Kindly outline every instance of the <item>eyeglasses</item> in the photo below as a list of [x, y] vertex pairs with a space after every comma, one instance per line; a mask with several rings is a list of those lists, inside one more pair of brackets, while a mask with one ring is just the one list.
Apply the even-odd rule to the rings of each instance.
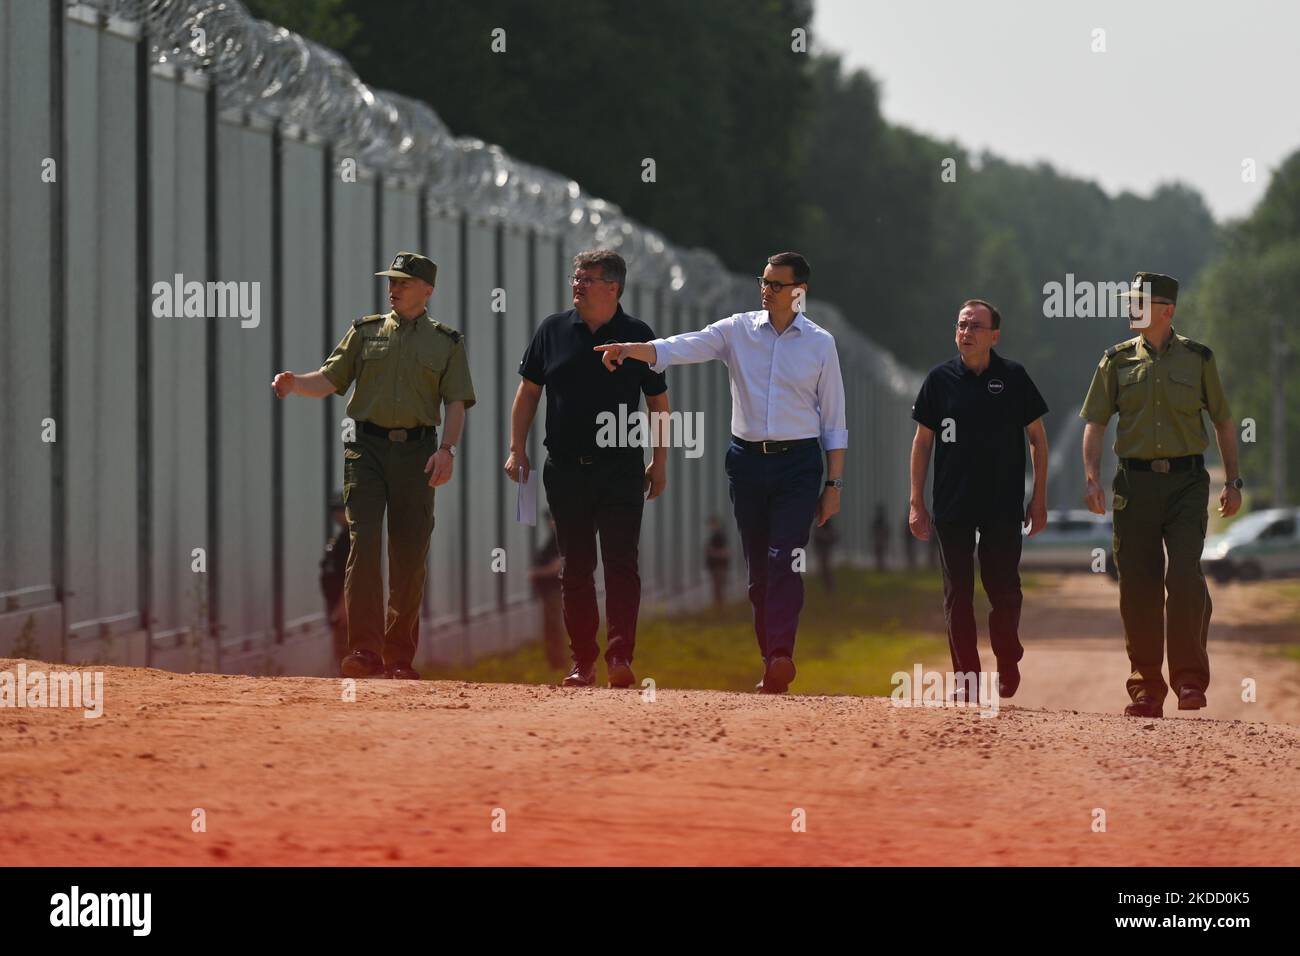
[[957, 331], [962, 332], [970, 331], [972, 332], [991, 329], [993, 327], [960, 320], [956, 324]]
[[574, 286], [585, 287], [594, 282], [614, 283], [618, 280], [600, 277], [578, 276], [577, 274], [568, 276], [570, 284]]
[[789, 283], [769, 280], [762, 276], [757, 276], [757, 280], [761, 288], [771, 289], [775, 293], [779, 294], [787, 287], [791, 287], [803, 284], [799, 282]]

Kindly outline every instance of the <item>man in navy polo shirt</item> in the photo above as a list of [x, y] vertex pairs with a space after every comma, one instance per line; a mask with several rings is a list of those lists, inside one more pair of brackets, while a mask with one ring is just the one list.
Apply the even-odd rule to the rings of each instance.
[[[944, 586], [944, 602], [953, 668], [958, 680], [958, 700], [977, 702], [980, 666], [973, 602], [975, 553], [978, 549], [981, 580], [991, 605], [989, 620], [990, 641], [997, 661], [1000, 697], [1013, 697], [1020, 680], [1018, 664], [1024, 653], [1017, 634], [1022, 600], [1019, 570], [1023, 527], [1032, 537], [1046, 525], [1047, 440], [1042, 418], [1048, 407], [1024, 368], [992, 351], [1000, 336], [1000, 313], [991, 304], [974, 298], [963, 303], [958, 316], [956, 336], [958, 355], [930, 370], [913, 405], [912, 418], [918, 423], [911, 453], [911, 491], [909, 527], [918, 540], [929, 541], [932, 527], [938, 539]], [[1024, 505], [1025, 433], [1029, 437], [1035, 484], [1027, 512]], [[937, 434], [933, 491], [934, 521], [925, 507], [924, 485]]]
[[646, 465], [641, 445], [602, 446], [598, 439], [601, 416], [622, 420], [637, 410], [643, 393], [649, 413], [669, 414], [666, 379], [643, 362], [632, 362], [611, 377], [594, 347], [606, 342], [653, 340], [651, 327], [624, 312], [619, 301], [626, 281], [626, 263], [616, 252], [601, 250], [576, 255], [571, 281], [574, 308], [543, 319], [519, 364], [521, 379], [512, 408], [510, 454], [503, 468], [513, 481], [527, 480], [531, 465], [525, 447], [544, 389], [547, 400], [545, 427], [548, 456], [542, 473], [562, 561], [560, 580], [563, 617], [569, 637], [574, 667], [562, 684], [571, 688], [594, 685], [599, 619], [594, 577], [598, 536], [606, 590], [607, 649], [605, 654], [610, 687], [627, 688], [636, 681], [631, 669], [640, 601], [639, 542], [644, 503], [659, 496], [666, 484], [667, 449], [661, 440], [654, 444], [651, 464]]

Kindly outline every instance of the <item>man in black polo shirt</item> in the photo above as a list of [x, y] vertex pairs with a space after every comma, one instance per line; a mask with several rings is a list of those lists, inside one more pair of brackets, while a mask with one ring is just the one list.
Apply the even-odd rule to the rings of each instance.
[[[1042, 420], [1047, 405], [1023, 367], [994, 353], [1000, 334], [1000, 314], [990, 303], [975, 299], [964, 302], [958, 316], [956, 340], [959, 355], [929, 371], [913, 406], [912, 418], [918, 423], [911, 454], [910, 530], [919, 540], [929, 540], [932, 521], [925, 507], [924, 488], [931, 452], [938, 435], [933, 492], [933, 527], [938, 539], [944, 583], [944, 602], [954, 674], [958, 675], [958, 700], [977, 701], [980, 666], [973, 603], [974, 563], [977, 535], [981, 580], [991, 605], [989, 620], [990, 641], [997, 660], [1000, 696], [1013, 697], [1020, 680], [1018, 663], [1024, 653], [1017, 634], [1022, 600], [1019, 571], [1023, 527], [1033, 536], [1046, 525], [1047, 440]], [[1034, 473], [1034, 487], [1027, 513], [1024, 506], [1025, 432], [1029, 436]]]
[[626, 278], [625, 260], [612, 251], [583, 252], [574, 258], [573, 309], [547, 317], [538, 328], [518, 367], [522, 378], [513, 404], [510, 453], [504, 468], [513, 481], [526, 480], [531, 468], [525, 445], [544, 388], [547, 400], [545, 443], [549, 453], [542, 473], [562, 559], [561, 584], [563, 613], [574, 667], [562, 684], [577, 687], [594, 685], [599, 621], [594, 579], [598, 534], [606, 588], [607, 662], [610, 687], [629, 687], [636, 681], [631, 670], [640, 597], [638, 547], [644, 501], [657, 497], [666, 485], [666, 448], [661, 440], [654, 443], [652, 463], [645, 466], [642, 445], [605, 447], [597, 440], [601, 416], [621, 422], [637, 411], [643, 392], [649, 413], [669, 412], [666, 378], [641, 361], [631, 361], [610, 375], [594, 346], [607, 342], [648, 341], [656, 337], [648, 325], [624, 313], [619, 302]]

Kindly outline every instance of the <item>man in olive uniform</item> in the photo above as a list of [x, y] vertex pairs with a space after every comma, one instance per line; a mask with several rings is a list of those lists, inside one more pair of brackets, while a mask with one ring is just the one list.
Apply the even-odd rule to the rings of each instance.
[[[386, 676], [397, 679], [419, 679], [412, 665], [417, 644], [419, 614], [434, 516], [434, 489], [450, 480], [466, 411], [475, 401], [462, 334], [430, 318], [426, 309], [436, 281], [436, 265], [422, 255], [400, 251], [389, 269], [375, 274], [389, 277], [390, 313], [357, 319], [318, 372], [305, 373], [280, 372], [271, 384], [279, 398], [292, 393], [315, 397], [344, 392], [357, 383], [346, 410], [356, 424], [356, 440], [344, 444], [344, 496], [351, 540], [344, 587], [350, 652], [340, 664], [344, 676], [355, 678]], [[389, 592], [386, 619], [381, 574], [381, 540], [385, 508], [388, 522]], [[442, 443], [436, 438], [443, 404], [448, 418]]]
[[1086, 419], [1083, 448], [1089, 510], [1104, 515], [1105, 501], [1099, 477], [1102, 442], [1110, 416], [1120, 414], [1115, 449], [1119, 462], [1113, 485], [1114, 556], [1119, 575], [1120, 607], [1132, 671], [1126, 685], [1132, 702], [1124, 709], [1128, 716], [1161, 717], [1168, 686], [1161, 675], [1167, 632], [1170, 683], [1177, 694], [1180, 711], [1204, 708], [1209, 676], [1207, 640], [1212, 604], [1200, 563], [1208, 519], [1209, 477], [1202, 454], [1208, 443], [1201, 411], [1209, 411], [1227, 478], [1219, 497], [1221, 516], [1233, 515], [1241, 505], [1236, 435], [1211, 349], [1174, 332], [1172, 322], [1178, 291], [1178, 281], [1160, 273], [1138, 272], [1129, 291], [1121, 294], [1129, 302], [1130, 326], [1141, 333], [1107, 350], [1097, 367], [1080, 416]]

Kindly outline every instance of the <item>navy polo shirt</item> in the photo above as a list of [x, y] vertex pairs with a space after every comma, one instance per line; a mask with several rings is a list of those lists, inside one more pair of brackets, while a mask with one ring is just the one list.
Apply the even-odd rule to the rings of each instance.
[[[629, 415], [640, 407], [641, 395], [652, 396], [667, 392], [665, 375], [651, 371], [649, 364], [628, 358], [612, 372], [606, 369], [595, 345], [622, 342], [649, 342], [657, 337], [647, 324], [625, 313], [620, 305], [613, 317], [593, 334], [575, 309], [550, 315], [540, 323], [518, 367], [519, 375], [546, 389], [545, 445], [553, 454], [582, 455], [612, 451], [597, 447], [598, 414], [611, 411], [617, 419], [622, 404]], [[640, 448], [629, 451], [643, 454]]]
[[[959, 355], [933, 368], [925, 378], [912, 410], [912, 419], [935, 432], [935, 473], [933, 485], [933, 518], [936, 522], [971, 524], [1003, 520], [1024, 521], [1025, 513], [1026, 427], [1048, 411], [1045, 401], [1022, 366], [991, 352], [989, 365], [980, 375], [965, 367]], [[943, 440], [950, 427], [952, 441]]]

